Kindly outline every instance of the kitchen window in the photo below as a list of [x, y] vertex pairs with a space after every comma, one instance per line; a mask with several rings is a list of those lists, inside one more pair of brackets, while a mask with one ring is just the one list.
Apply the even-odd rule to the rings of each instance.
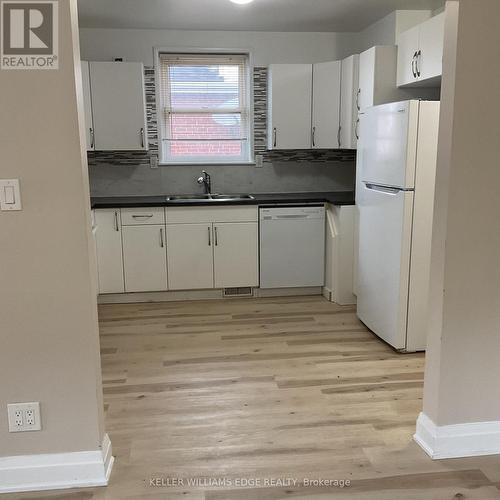
[[251, 126], [249, 68], [249, 56], [241, 54], [175, 54], [159, 52], [158, 57], [158, 72], [157, 83], [159, 87], [158, 96], [159, 100], [158, 117], [160, 162], [164, 164], [180, 164], [247, 163], [251, 161]]

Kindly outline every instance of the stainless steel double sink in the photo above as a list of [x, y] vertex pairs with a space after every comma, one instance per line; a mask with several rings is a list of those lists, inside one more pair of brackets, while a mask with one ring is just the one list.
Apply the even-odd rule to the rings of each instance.
[[209, 202], [213, 201], [220, 202], [234, 202], [248, 200], [252, 200], [255, 198], [251, 195], [247, 194], [230, 194], [232, 195], [224, 194], [194, 194], [190, 195], [175, 195], [167, 197], [167, 201], [172, 202], [180, 202], [178, 203], [187, 202]]

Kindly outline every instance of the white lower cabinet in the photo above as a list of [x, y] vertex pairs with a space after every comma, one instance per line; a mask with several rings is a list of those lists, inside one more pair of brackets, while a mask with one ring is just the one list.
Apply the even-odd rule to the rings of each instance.
[[251, 287], [258, 286], [259, 282], [258, 261], [258, 222], [247, 222], [245, 223], [214, 223], [213, 227], [214, 235], [214, 278], [215, 288], [222, 288], [246, 286]]
[[213, 274], [213, 249], [212, 223], [202, 223], [200, 224], [175, 224], [167, 225], [168, 257], [168, 284], [170, 290], [208, 289], [214, 287]]
[[99, 293], [103, 294], [110, 293], [122, 293], [125, 291], [124, 284], [122, 250], [122, 241], [120, 209], [99, 209], [95, 211], [95, 223], [96, 229], [95, 233], [98, 273]]
[[123, 226], [122, 230], [123, 234], [123, 254], [124, 270], [125, 292], [158, 291], [163, 291], [167, 290], [166, 238], [164, 225], [136, 225], [134, 226]]
[[353, 275], [354, 269], [353, 261], [354, 253], [354, 235], [355, 213], [358, 207], [352, 206], [340, 206], [328, 205], [326, 213], [327, 219], [326, 242], [325, 277], [325, 289], [330, 292], [330, 299], [335, 302], [341, 305], [356, 304], [356, 299], [353, 292], [354, 279]]
[[217, 207], [180, 207], [164, 209], [160, 207], [111, 209], [95, 209], [95, 219], [97, 227], [96, 237], [99, 283], [99, 293], [149, 292], [172, 290], [185, 290], [241, 287], [255, 287], [259, 285], [258, 260], [258, 222], [257, 207], [234, 206], [230, 207]]
[[218, 206], [214, 207], [177, 207], [167, 208], [168, 269], [170, 290], [211, 289], [237, 287], [255, 287], [259, 285], [258, 272], [258, 211], [256, 206], [237, 206], [227, 207]]

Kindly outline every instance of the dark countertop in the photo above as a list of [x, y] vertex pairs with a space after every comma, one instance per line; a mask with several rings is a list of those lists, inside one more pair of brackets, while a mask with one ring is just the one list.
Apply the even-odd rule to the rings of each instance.
[[330, 203], [334, 205], [354, 205], [354, 191], [340, 191], [338, 192], [320, 192], [298, 193], [285, 193], [251, 194], [255, 199], [249, 199], [233, 201], [202, 200], [190, 201], [167, 201], [167, 195], [161, 196], [133, 196], [111, 197], [91, 197], [91, 208], [114, 208], [164, 206], [195, 206], [218, 205], [252, 205], [310, 203]]

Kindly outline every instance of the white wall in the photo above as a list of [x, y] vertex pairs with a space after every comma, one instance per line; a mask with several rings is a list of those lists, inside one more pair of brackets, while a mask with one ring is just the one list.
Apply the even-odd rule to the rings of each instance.
[[396, 10], [360, 32], [354, 33], [313, 33], [291, 32], [210, 31], [159, 30], [86, 28], [80, 30], [81, 53], [84, 60], [102, 60], [107, 61], [120, 56], [130, 61], [141, 61], [148, 66], [153, 66], [153, 47], [159, 47], [171, 49], [182, 48], [199, 48], [250, 49], [253, 54], [255, 66], [266, 66], [272, 63], [312, 63], [341, 59], [355, 53], [359, 53], [375, 45], [395, 45], [398, 34], [422, 22], [433, 14], [430, 10]]
[[[432, 245], [430, 307], [423, 408], [426, 415], [437, 425], [444, 425], [490, 421], [500, 422], [500, 401], [499, 396], [500, 364], [498, 358], [500, 350], [500, 270], [498, 263], [500, 244], [500, 198], [498, 194], [500, 145], [498, 139], [500, 128], [500, 97], [498, 91], [500, 84], [500, 33], [498, 26], [500, 7], [498, 0], [483, 0], [479, 9], [476, 0], [448, 1], [446, 13], [442, 95]], [[496, 448], [498, 441], [491, 445]]]
[[361, 52], [375, 45], [394, 45], [399, 34], [422, 22], [431, 17], [432, 13], [430, 10], [396, 10], [357, 34], [356, 45], [352, 48]]
[[[80, 73], [76, 0], [59, 3], [59, 70], [0, 71], [0, 152], [0, 178], [20, 178], [23, 211], [0, 212], [0, 456], [26, 455], [99, 450], [103, 437], [103, 409], [97, 314], [95, 253], [90, 226], [89, 192], [83, 121], [83, 102]], [[42, 430], [38, 432], [8, 433], [7, 403], [41, 401]]]
[[375, 45], [393, 45], [395, 41], [396, 10], [357, 34], [357, 49], [361, 52]]
[[122, 56], [131, 61], [141, 61], [148, 66], [153, 66], [153, 47], [176, 48], [213, 48], [250, 49], [253, 54], [255, 66], [266, 66], [272, 63], [304, 63], [319, 62], [340, 59], [352, 53], [352, 49], [357, 45], [357, 33], [295, 33], [261, 32], [203, 31], [112, 29], [81, 28], [80, 34], [82, 60], [112, 60], [113, 57]]

